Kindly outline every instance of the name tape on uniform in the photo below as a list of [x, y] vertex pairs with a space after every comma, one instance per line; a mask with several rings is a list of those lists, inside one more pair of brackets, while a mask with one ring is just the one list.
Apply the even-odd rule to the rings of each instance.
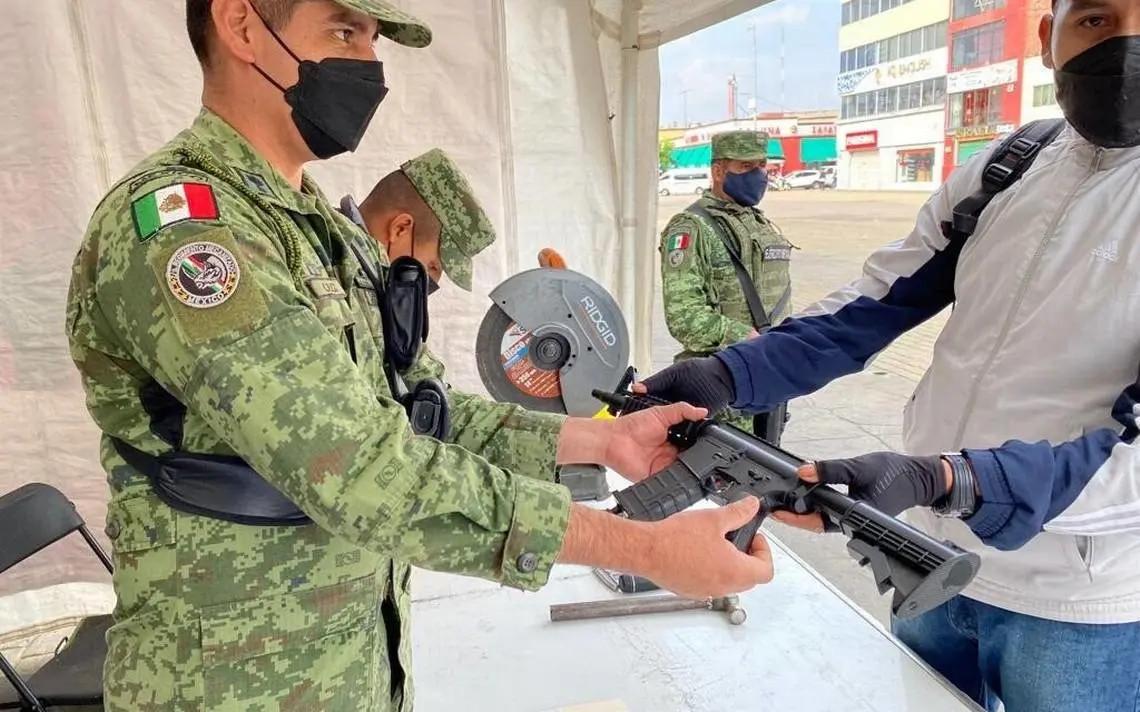
[[763, 252], [762, 259], [766, 261], [789, 261], [791, 256], [791, 247], [782, 245], [771, 245], [764, 248]]

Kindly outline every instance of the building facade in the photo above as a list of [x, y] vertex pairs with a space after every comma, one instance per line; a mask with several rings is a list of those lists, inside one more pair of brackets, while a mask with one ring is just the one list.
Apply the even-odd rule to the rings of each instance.
[[1039, 19], [1051, 10], [1051, 0], [847, 0], [842, 4], [841, 57], [837, 87], [841, 103], [838, 127], [838, 188], [933, 190], [957, 167], [994, 141], [1030, 121], [1063, 116], [1056, 101], [1052, 70], [1042, 64]]
[[1039, 119], [1062, 118], [1063, 114], [1057, 103], [1052, 70], [1045, 67], [1042, 63], [1040, 55], [1024, 58], [1022, 65], [1021, 86], [1022, 86], [1021, 119], [1022, 124]]
[[1040, 52], [1035, 30], [1042, 11], [1031, 14], [1033, 0], [950, 0], [949, 42], [944, 177], [994, 140], [1011, 132], [1023, 122], [1024, 60], [1032, 51]]
[[1027, 14], [1029, 18], [1024, 41], [1025, 55], [1023, 59], [1020, 83], [1022, 87], [1020, 120], [1022, 124], [1039, 119], [1062, 118], [1063, 114], [1056, 101], [1052, 70], [1045, 67], [1041, 60], [1042, 48], [1038, 27], [1040, 18], [1051, 10], [1051, 0], [1028, 0]]
[[836, 159], [837, 114], [833, 111], [809, 111], [811, 112], [758, 113], [753, 118], [719, 122], [690, 128], [673, 141], [673, 166], [683, 168], [709, 165], [711, 158], [710, 137], [721, 132], [733, 130], [757, 130], [766, 132], [769, 137], [769, 152], [768, 163], [770, 172], [785, 174], [802, 168], [834, 163]]
[[931, 190], [939, 185], [943, 171], [944, 122], [948, 57], [948, 0], [848, 0], [842, 4], [842, 23], [840, 31], [840, 71], [837, 82], [841, 105], [837, 134], [837, 188], [868, 190]]

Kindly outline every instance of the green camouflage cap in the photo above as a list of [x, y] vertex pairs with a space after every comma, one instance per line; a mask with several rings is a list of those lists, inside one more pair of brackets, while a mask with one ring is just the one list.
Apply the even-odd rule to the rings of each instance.
[[440, 252], [443, 270], [451, 281], [467, 291], [471, 290], [472, 258], [493, 243], [496, 237], [493, 225], [475, 196], [466, 178], [446, 154], [440, 149], [433, 149], [404, 163], [401, 169], [440, 222]]
[[731, 159], [749, 161], [761, 160], [767, 158], [768, 133], [748, 130], [721, 132], [711, 138], [712, 160], [725, 159]]
[[425, 23], [382, 0], [334, 0], [338, 4], [363, 13], [379, 21], [379, 34], [401, 45], [416, 48], [427, 47], [432, 40], [431, 30]]

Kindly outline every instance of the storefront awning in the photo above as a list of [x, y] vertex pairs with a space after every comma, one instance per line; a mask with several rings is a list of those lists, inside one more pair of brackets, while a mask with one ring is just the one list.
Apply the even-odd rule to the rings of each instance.
[[833, 161], [837, 160], [837, 140], [833, 137], [804, 137], [800, 143], [801, 161], [805, 164]]
[[975, 140], [977, 141], [959, 142], [957, 148], [956, 161], [957, 165], [963, 164], [972, 156], [976, 153], [984, 149], [990, 144], [990, 140]]
[[[707, 167], [711, 161], [711, 144], [705, 143], [697, 145], [674, 148], [671, 153], [674, 168]], [[779, 139], [768, 139], [768, 156], [770, 160], [784, 160], [784, 153]]]

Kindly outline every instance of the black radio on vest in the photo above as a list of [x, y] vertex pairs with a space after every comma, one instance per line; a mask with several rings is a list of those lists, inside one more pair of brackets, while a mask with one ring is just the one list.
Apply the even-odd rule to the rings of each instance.
[[[425, 378], [409, 388], [401, 373], [414, 364], [429, 334], [429, 324], [427, 300], [429, 281], [426, 269], [422, 263], [411, 257], [399, 257], [389, 266], [386, 284], [355, 242], [349, 240], [349, 245], [376, 293], [382, 319], [384, 348], [384, 371], [394, 398], [403, 405], [414, 433], [444, 440], [450, 432], [450, 415], [445, 386], [436, 378]], [[351, 196], [345, 196], [340, 207], [340, 211], [367, 234], [367, 227]]]

